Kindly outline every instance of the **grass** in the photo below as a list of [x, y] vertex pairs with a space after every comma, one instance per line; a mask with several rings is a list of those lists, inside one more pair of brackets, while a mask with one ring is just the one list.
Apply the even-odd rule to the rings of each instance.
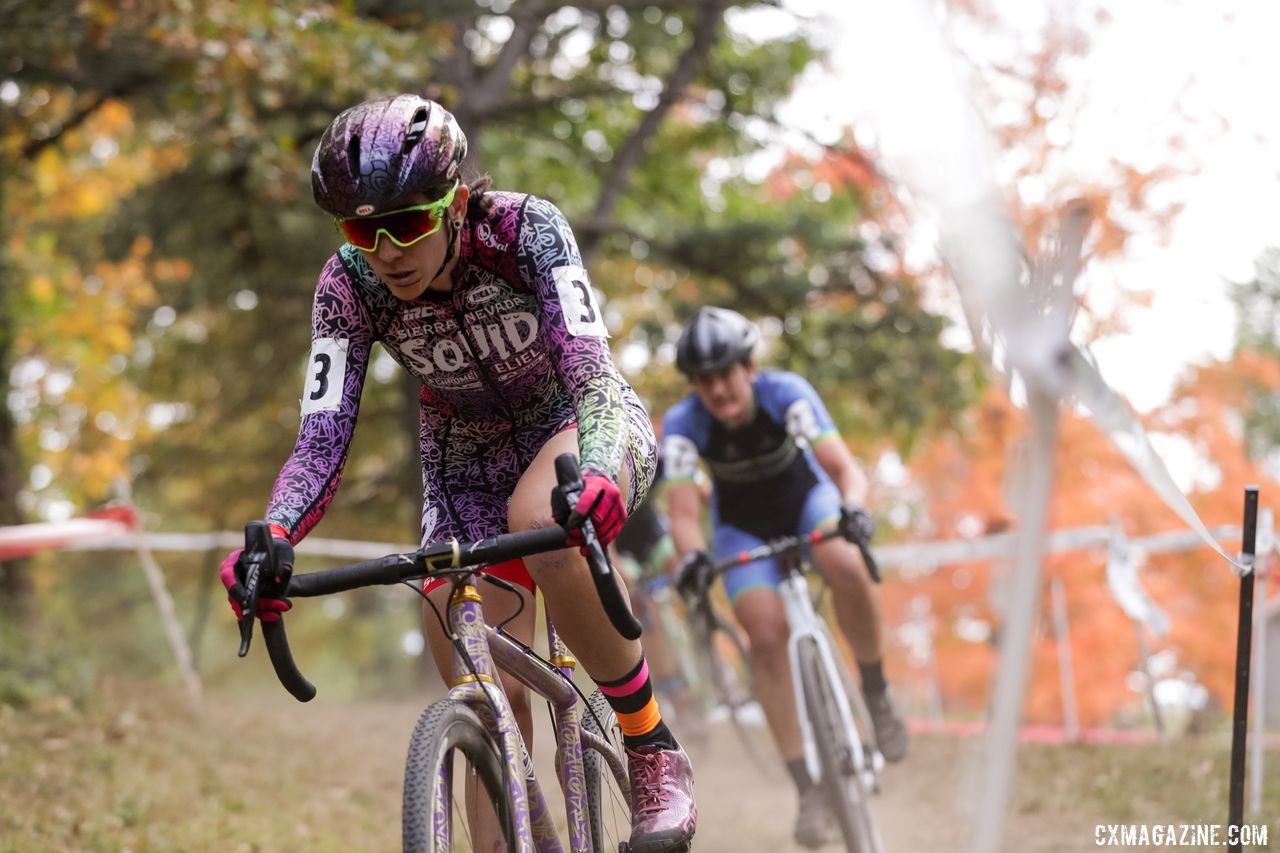
[[[404, 747], [420, 708], [412, 703], [345, 703], [318, 698], [305, 707], [274, 693], [263, 696], [212, 695], [198, 712], [189, 711], [178, 692], [148, 684], [107, 682], [84, 707], [60, 697], [45, 697], [20, 710], [0, 704], [0, 851], [315, 851], [396, 850], [400, 844], [400, 790]], [[1226, 823], [1228, 742], [1217, 736], [1159, 746], [1022, 746], [1016, 800], [1008, 838], [1037, 838], [1034, 850], [1091, 848], [1096, 823]], [[979, 742], [934, 736], [917, 738], [910, 759], [889, 776], [879, 815], [909, 827], [885, 834], [920, 850], [940, 849], [919, 816], [951, 809], [966, 760]], [[711, 821], [717, 810], [708, 802], [698, 850], [752, 849], [749, 835], [737, 842], [733, 821]], [[710, 762], [731, 760], [719, 752], [702, 767], [700, 797], [734, 798], [746, 795], [738, 786], [714, 784], [717, 773], [730, 780], [744, 771]], [[1280, 816], [1280, 757], [1270, 756], [1263, 815]], [[1272, 838], [1280, 831], [1273, 819]]]
[[211, 698], [199, 713], [190, 713], [179, 694], [139, 685], [113, 684], [86, 709], [58, 699], [38, 702], [21, 711], [0, 707], [0, 850], [176, 851], [183, 850], [290, 850], [339, 851], [395, 848], [399, 843], [400, 766], [388, 757], [400, 755], [414, 716], [412, 707], [319, 705], [304, 712], [284, 703]]

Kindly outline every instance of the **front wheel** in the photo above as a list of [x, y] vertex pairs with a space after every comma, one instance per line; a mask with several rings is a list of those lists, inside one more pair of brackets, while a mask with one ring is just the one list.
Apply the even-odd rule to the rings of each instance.
[[630, 839], [631, 811], [628, 791], [617, 775], [626, 773], [626, 758], [622, 743], [622, 733], [614, 712], [601, 692], [597, 688], [590, 696], [581, 720], [581, 728], [602, 738], [608, 745], [609, 755], [588, 747], [583, 749], [584, 769], [588, 807], [588, 824], [593, 850], [599, 853], [620, 849], [620, 845]]
[[714, 610], [705, 615], [700, 647], [710, 682], [714, 687], [718, 703], [726, 709], [737, 738], [754, 765], [768, 777], [776, 776], [777, 766], [765, 739], [763, 712], [756, 698], [748, 651], [740, 633], [724, 616]]
[[798, 647], [798, 663], [807, 712], [818, 754], [822, 778], [818, 782], [837, 821], [849, 853], [883, 853], [883, 845], [870, 813], [869, 798], [857, 765], [858, 746], [853, 739], [858, 736], [852, 720], [842, 714], [834, 690], [843, 688], [829, 678], [815, 642], [809, 639]]
[[516, 836], [510, 799], [504, 780], [503, 761], [499, 746], [476, 714], [467, 706], [454, 700], [445, 699], [431, 704], [422, 715], [412, 735], [405, 770], [402, 819], [403, 849], [408, 853], [452, 853], [456, 826], [469, 839], [471, 830], [462, 798], [455, 793], [455, 762], [462, 765], [462, 779], [476, 778], [478, 784], [472, 786], [472, 796], [480, 795], [497, 816], [498, 831], [509, 849], [516, 849]]

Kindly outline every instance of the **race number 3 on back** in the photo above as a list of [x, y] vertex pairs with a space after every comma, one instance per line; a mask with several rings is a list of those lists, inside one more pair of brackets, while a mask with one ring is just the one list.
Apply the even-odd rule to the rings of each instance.
[[608, 332], [585, 269], [578, 266], [562, 266], [553, 270], [557, 293], [568, 330], [573, 336], [583, 336], [608, 337]]
[[307, 369], [307, 376], [301, 403], [301, 415], [322, 411], [335, 411], [339, 408], [344, 381], [349, 341], [345, 339], [317, 338], [313, 342]]

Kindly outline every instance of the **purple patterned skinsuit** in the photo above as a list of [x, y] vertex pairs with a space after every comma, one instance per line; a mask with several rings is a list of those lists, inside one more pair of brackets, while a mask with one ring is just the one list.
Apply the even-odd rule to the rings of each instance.
[[625, 465], [630, 477], [629, 508], [639, 503], [653, 479], [656, 457], [654, 432], [647, 412], [613, 365], [605, 326], [571, 230], [559, 210], [549, 202], [529, 195], [493, 191], [490, 213], [463, 225], [452, 293], [427, 292], [413, 302], [396, 299], [358, 250], [346, 244], [330, 258], [320, 275], [314, 299], [312, 346], [297, 444], [276, 480], [265, 520], [283, 527], [295, 544], [317, 524], [337, 490], [356, 423], [361, 392], [375, 341], [421, 382], [421, 460], [424, 474], [423, 543], [447, 538], [476, 539], [506, 532], [508, 501], [522, 473], [549, 439], [577, 423], [583, 473], [602, 473], [616, 480]]

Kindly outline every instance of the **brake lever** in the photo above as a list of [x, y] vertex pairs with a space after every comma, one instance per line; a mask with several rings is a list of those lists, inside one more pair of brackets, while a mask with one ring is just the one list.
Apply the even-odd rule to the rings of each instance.
[[577, 527], [583, 538], [583, 548], [597, 594], [612, 625], [625, 639], [634, 640], [642, 634], [642, 626], [632, 612], [616, 578], [616, 574], [589, 518], [576, 512], [575, 508], [584, 488], [576, 457], [567, 453], [556, 457], [555, 464], [558, 484], [553, 491], [553, 515], [567, 533]]
[[245, 525], [245, 549], [242, 556], [245, 564], [245, 576], [241, 583], [245, 590], [242, 602], [242, 613], [239, 623], [241, 640], [238, 656], [245, 657], [250, 649], [264, 569], [269, 577], [275, 574], [275, 556], [271, 546], [271, 534], [265, 522], [255, 521]]
[[856, 542], [858, 548], [862, 556], [864, 563], [873, 582], [877, 584], [881, 583], [881, 575], [877, 564], [871, 552], [869, 545], [859, 538]]

